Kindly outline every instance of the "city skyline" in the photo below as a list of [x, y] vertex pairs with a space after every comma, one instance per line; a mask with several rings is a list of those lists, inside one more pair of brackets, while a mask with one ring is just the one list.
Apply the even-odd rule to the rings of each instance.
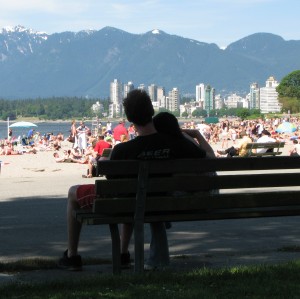
[[276, 88], [279, 84], [277, 80], [272, 76], [271, 76], [265, 80], [265, 86], [260, 86], [255, 82], [249, 84], [249, 92], [244, 98], [234, 93], [232, 93], [222, 99], [220, 95], [215, 93], [215, 88], [207, 84], [201, 83], [195, 86], [195, 99], [191, 99], [191, 101], [187, 103], [182, 103], [180, 91], [176, 86], [171, 90], [166, 92], [164, 86], [158, 86], [155, 84], [148, 85], [142, 84], [135, 86], [133, 82], [124, 83], [117, 79], [114, 79], [110, 84], [110, 94], [109, 117], [118, 117], [122, 115], [122, 99], [125, 98], [128, 92], [134, 89], [140, 89], [146, 91], [149, 95], [152, 101], [154, 109], [157, 110], [164, 108], [172, 112], [179, 111], [179, 116], [183, 113], [189, 113], [191, 114], [198, 109], [207, 111], [209, 116], [210, 111], [220, 109], [224, 107], [233, 108], [260, 109], [262, 113], [269, 113], [280, 112], [282, 105], [278, 99], [278, 95]]
[[114, 1], [88, 0], [84, 1], [74, 0], [70, 1], [48, 0], [41, 1], [33, 0], [14, 0], [8, 1], [0, 0], [1, 9], [0, 14], [0, 28], [21, 25], [37, 31], [43, 31], [49, 34], [57, 32], [71, 31], [75, 32], [88, 29], [99, 30], [107, 26], [115, 27], [136, 34], [141, 34], [157, 28], [168, 33], [209, 43], [216, 43], [220, 48], [224, 48], [231, 43], [254, 33], [261, 32], [273, 33], [281, 36], [286, 40], [300, 40], [299, 30], [300, 22], [298, 15], [300, 8], [300, 2], [296, 0], [283, 1], [279, 0], [207, 0], [203, 1], [193, 0], [184, 1], [158, 0], [139, 1], [135, 0], [126, 1], [122, 0]]

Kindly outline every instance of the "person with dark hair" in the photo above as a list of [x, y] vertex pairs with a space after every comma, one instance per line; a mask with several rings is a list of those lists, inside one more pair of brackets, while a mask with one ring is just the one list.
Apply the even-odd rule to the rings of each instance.
[[[276, 142], [276, 139], [272, 138], [270, 132], [268, 130], [264, 129], [261, 132], [261, 137], [257, 139], [256, 143], [271, 143]], [[273, 152], [273, 151], [272, 147], [271, 149], [264, 148], [261, 148], [256, 150], [257, 153]]]
[[[195, 145], [195, 144], [184, 138], [175, 137], [165, 134], [158, 133], [153, 124], [152, 118], [154, 114], [154, 111], [150, 97], [145, 91], [137, 90], [130, 91], [123, 102], [124, 109], [128, 120], [133, 123], [137, 132], [137, 137], [127, 142], [117, 144], [113, 149], [111, 156], [111, 160], [117, 160], [138, 159], [142, 160], [165, 159], [188, 158], [205, 158], [206, 152]], [[81, 258], [78, 254], [78, 248], [81, 225], [73, 216], [73, 211], [82, 208], [91, 208], [95, 199], [95, 185], [93, 184], [72, 186], [69, 190], [68, 197], [67, 217], [68, 227], [68, 248], [64, 253], [58, 264], [60, 268], [71, 270], [81, 270], [82, 266]], [[169, 253], [167, 237], [164, 222], [151, 223], [151, 231], [150, 254], [149, 259], [145, 265], [152, 268], [167, 266], [169, 263]], [[123, 267], [130, 266], [130, 255], [128, 250], [133, 228], [131, 224], [123, 224], [121, 232], [121, 263]]]
[[289, 155], [292, 156], [300, 156], [300, 143], [299, 145], [298, 140], [294, 139], [293, 142], [293, 148], [289, 150]]
[[177, 118], [172, 114], [168, 112], [161, 112], [159, 113], [153, 117], [153, 121], [155, 128], [158, 132], [166, 134], [177, 137], [182, 137], [182, 131], [180, 128]]
[[193, 142], [202, 149], [206, 152], [207, 157], [211, 158], [215, 158], [215, 154], [214, 151], [207, 141], [200, 132], [196, 129], [181, 129], [178, 122], [177, 118], [172, 114], [168, 112], [161, 112], [153, 117], [153, 122], [156, 130], [160, 133], [167, 134], [171, 136], [182, 138], [183, 137]]

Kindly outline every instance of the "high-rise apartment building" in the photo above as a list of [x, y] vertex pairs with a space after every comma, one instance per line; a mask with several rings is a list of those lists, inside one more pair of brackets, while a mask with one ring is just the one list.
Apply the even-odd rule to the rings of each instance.
[[216, 110], [221, 109], [222, 109], [224, 105], [224, 101], [220, 94], [216, 95], [215, 96], [215, 101], [214, 99], [215, 104], [215, 108]]
[[204, 102], [205, 98], [205, 85], [202, 83], [198, 85], [196, 85], [196, 102]]
[[157, 95], [158, 107], [165, 107], [165, 91], [164, 87], [157, 87]]
[[205, 88], [205, 94], [204, 105], [203, 109], [206, 110], [208, 115], [211, 113], [209, 112], [215, 108], [214, 104], [215, 94], [215, 89], [213, 88], [209, 85], [208, 84]]
[[166, 108], [172, 112], [179, 111], [180, 100], [180, 96], [178, 88], [173, 88], [169, 93], [167, 103], [167, 107], [164, 108]]
[[261, 113], [273, 113], [280, 112], [282, 107], [278, 100], [278, 94], [276, 90], [276, 88], [279, 84], [275, 79], [275, 78], [271, 76], [266, 82], [266, 86], [262, 88], [260, 88], [260, 107]]
[[249, 103], [249, 108], [252, 109], [259, 109], [260, 105], [260, 91], [258, 83], [252, 83], [250, 86]]
[[157, 86], [154, 84], [150, 84], [152, 85], [148, 86], [148, 93], [152, 102], [157, 102]]
[[242, 97], [237, 95], [238, 94], [233, 94], [229, 96], [228, 95], [226, 102], [225, 100], [227, 108], [242, 108], [243, 104], [242, 103]]
[[114, 79], [114, 80], [110, 85], [110, 98], [109, 113], [109, 117], [113, 118], [114, 117], [121, 117], [122, 115], [122, 111], [123, 111], [122, 107], [123, 94], [122, 83], [116, 79]]
[[123, 91], [123, 97], [126, 98], [128, 93], [134, 89], [134, 85], [133, 84], [130, 80], [129, 82], [124, 84]]
[[139, 85], [137, 89], [141, 90], [146, 91], [146, 88], [145, 83], [144, 85], [143, 83]]
[[198, 85], [196, 85], [196, 99], [195, 99], [198, 104], [198, 106], [202, 108], [204, 107], [205, 95], [205, 85], [202, 83]]

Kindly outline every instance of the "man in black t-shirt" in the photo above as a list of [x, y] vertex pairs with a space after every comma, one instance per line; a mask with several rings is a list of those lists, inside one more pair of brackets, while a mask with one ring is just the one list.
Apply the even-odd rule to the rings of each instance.
[[[146, 92], [139, 90], [132, 90], [124, 100], [123, 104], [128, 121], [133, 123], [138, 134], [136, 138], [127, 142], [117, 144], [114, 148], [111, 155], [111, 160], [119, 160], [138, 159], [142, 160], [165, 159], [188, 158], [205, 158], [206, 152], [185, 138], [176, 138], [166, 135], [158, 133], [153, 125], [152, 118], [154, 114], [154, 110], [150, 98]], [[69, 191], [68, 199], [68, 250], [65, 251], [63, 256], [59, 261], [59, 267], [70, 270], [81, 270], [81, 258], [77, 251], [81, 224], [74, 219], [73, 215], [73, 211], [81, 207], [88, 207], [92, 206], [95, 196], [95, 190], [94, 185], [88, 185], [72, 186]], [[151, 228], [150, 256], [144, 267], [153, 268], [167, 266], [169, 263], [169, 254], [167, 237], [164, 223], [159, 222], [150, 224]], [[130, 256], [128, 250], [133, 228], [131, 224], [123, 224], [121, 234], [121, 263], [124, 268], [130, 264]]]
[[[123, 103], [126, 115], [129, 121], [133, 123], [139, 136], [128, 142], [116, 145], [111, 156], [111, 160], [118, 160], [131, 159], [148, 160], [186, 158], [204, 158], [207, 153], [193, 143], [185, 138], [176, 138], [172, 136], [158, 133], [153, 125], [152, 118], [154, 112], [150, 98], [145, 92], [136, 90], [128, 94]], [[159, 222], [150, 224], [151, 230], [150, 256], [148, 260], [145, 264], [145, 268], [154, 268], [163, 267], [169, 264], [169, 255], [167, 238], [164, 223]], [[121, 263], [123, 267], [130, 265], [130, 256], [128, 250], [129, 243], [132, 233], [132, 225], [128, 224], [123, 224], [121, 234]]]

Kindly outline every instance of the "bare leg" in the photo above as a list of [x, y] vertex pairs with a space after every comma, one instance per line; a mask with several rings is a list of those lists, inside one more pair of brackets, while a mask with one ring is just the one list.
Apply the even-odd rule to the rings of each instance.
[[93, 169], [93, 165], [90, 160], [88, 163], [88, 175], [92, 177]]
[[129, 245], [133, 231], [133, 225], [131, 224], [122, 224], [121, 231], [121, 254], [126, 254], [128, 251]]
[[81, 223], [76, 220], [73, 215], [73, 211], [80, 208], [79, 207], [77, 200], [77, 196], [76, 192], [78, 187], [77, 185], [70, 187], [68, 194], [67, 216], [68, 232], [68, 257], [75, 256], [77, 255], [79, 240], [81, 229]]

